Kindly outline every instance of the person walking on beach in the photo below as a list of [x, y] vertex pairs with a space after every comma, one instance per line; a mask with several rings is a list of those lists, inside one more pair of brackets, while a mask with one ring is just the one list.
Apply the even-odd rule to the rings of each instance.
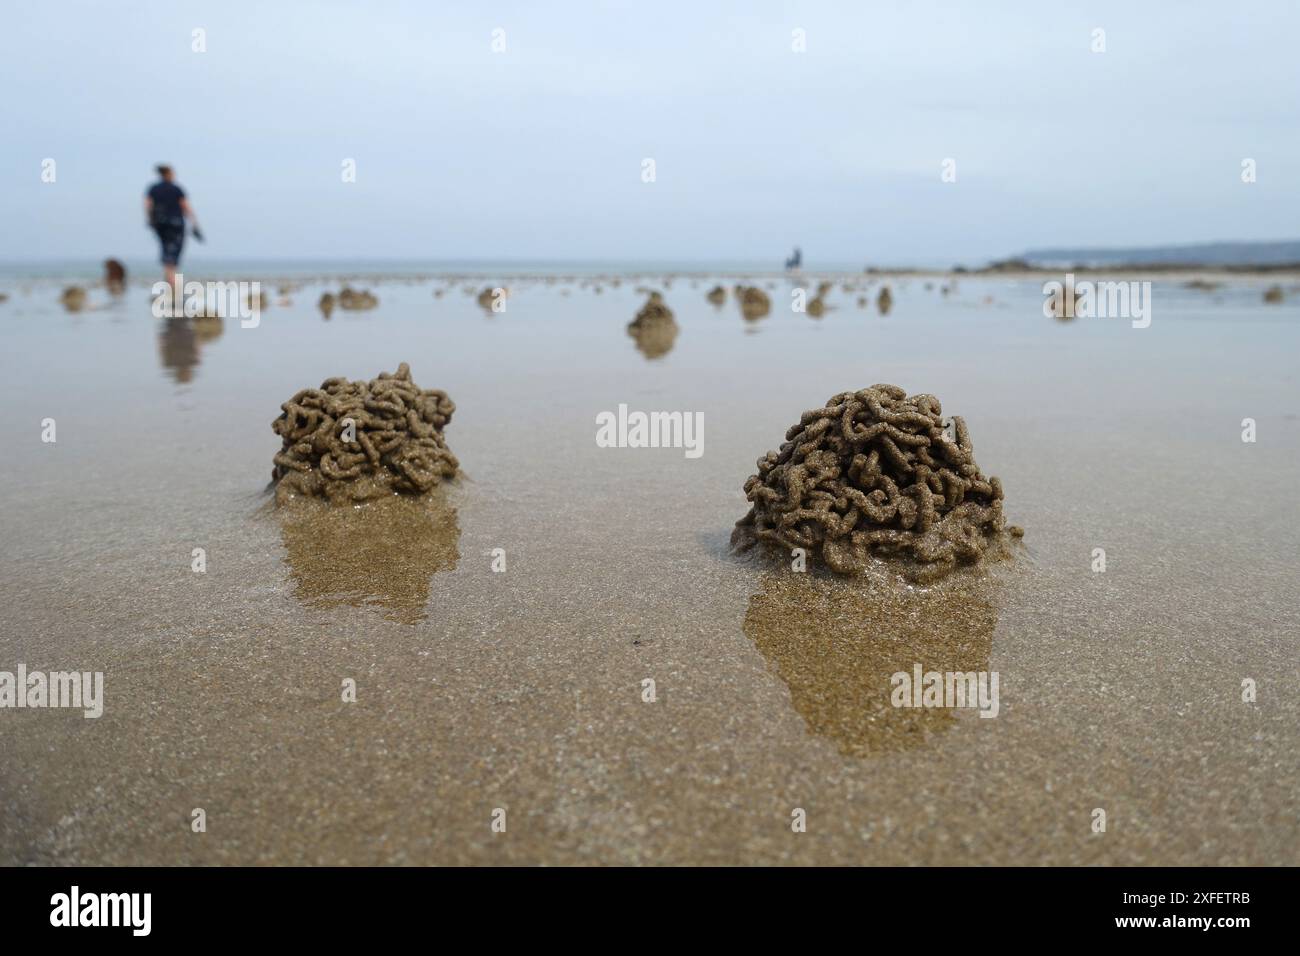
[[174, 285], [177, 268], [184, 240], [186, 221], [190, 222], [194, 236], [198, 241], [204, 241], [196, 217], [184, 191], [174, 182], [174, 171], [167, 164], [160, 164], [155, 168], [161, 179], [148, 189], [145, 198], [145, 207], [147, 223], [157, 235], [161, 245], [161, 258], [167, 283]]

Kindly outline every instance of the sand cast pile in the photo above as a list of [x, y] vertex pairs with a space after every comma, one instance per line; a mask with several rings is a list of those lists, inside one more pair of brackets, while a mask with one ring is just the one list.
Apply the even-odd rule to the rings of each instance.
[[647, 300], [628, 327], [629, 331], [644, 329], [657, 324], [665, 322], [675, 323], [674, 314], [666, 305], [660, 293], [656, 291], [649, 291]]
[[378, 303], [377, 297], [368, 290], [355, 290], [345, 285], [340, 291], [337, 298], [337, 305], [344, 310], [367, 310], [376, 307]]
[[763, 290], [753, 286], [736, 286], [735, 294], [740, 304], [744, 318], [752, 320], [762, 318], [770, 312], [771, 304], [769, 297]]
[[648, 299], [634, 319], [627, 327], [628, 334], [635, 339], [638, 349], [648, 358], [658, 358], [671, 350], [678, 332], [678, 327], [672, 312], [665, 304], [660, 293], [650, 290]]
[[882, 315], [887, 315], [892, 307], [893, 301], [893, 297], [889, 287], [884, 285], [879, 294], [877, 300], [877, 307]]
[[79, 312], [85, 307], [87, 299], [87, 294], [85, 289], [79, 286], [66, 287], [61, 295], [60, 301], [67, 311], [72, 312]]
[[[508, 290], [503, 287], [485, 287], [478, 295], [476, 299], [479, 306], [489, 312], [505, 311], [505, 301], [509, 294]], [[498, 309], [497, 305], [498, 302], [502, 303]]]
[[779, 452], [770, 452], [758, 461], [758, 474], [747, 479], [744, 489], [752, 508], [733, 531], [732, 544], [743, 549], [759, 541], [820, 556], [833, 572], [852, 574], [864, 571], [874, 555], [909, 559], [908, 576], [921, 579], [937, 578], [960, 563], [977, 562], [992, 548], [1024, 532], [1004, 525], [1001, 481], [981, 475], [963, 418], [944, 419], [938, 398], [925, 394], [908, 397], [904, 389], [884, 384], [835, 396], [822, 408], [809, 411], [790, 429]]
[[283, 448], [275, 456], [273, 474], [277, 505], [296, 495], [349, 503], [394, 493], [421, 494], [457, 474], [458, 462], [446, 444], [442, 433], [456, 407], [444, 391], [420, 389], [411, 379], [409, 367], [403, 362], [395, 373], [383, 373], [369, 382], [329, 378], [317, 389], [303, 389], [282, 406], [283, 412], [272, 424], [272, 430], [283, 438]]
[[822, 282], [819, 286], [815, 297], [806, 304], [806, 313], [815, 318], [819, 318], [824, 315], [827, 308], [825, 297], [832, 288], [831, 282]]

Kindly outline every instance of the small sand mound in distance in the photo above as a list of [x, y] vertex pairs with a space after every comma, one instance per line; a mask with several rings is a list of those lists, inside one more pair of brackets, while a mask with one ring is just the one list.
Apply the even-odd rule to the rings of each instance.
[[737, 286], [734, 291], [736, 297], [740, 304], [743, 317], [749, 320], [756, 320], [769, 314], [771, 307], [770, 299], [764, 291], [754, 286]]
[[892, 307], [893, 301], [893, 297], [889, 286], [884, 286], [881, 290], [877, 298], [877, 307], [882, 315], [888, 315]]
[[628, 334], [636, 340], [637, 348], [648, 358], [657, 358], [671, 351], [679, 330], [672, 311], [666, 306], [661, 294], [655, 291], [650, 291], [647, 301], [627, 327]]
[[819, 318], [823, 316], [827, 308], [825, 297], [832, 288], [832, 283], [828, 282], [822, 282], [819, 286], [815, 297], [807, 303], [806, 308], [807, 314], [815, 318]]
[[[476, 300], [479, 306], [490, 312], [503, 311], [505, 303], [509, 293], [505, 287], [485, 287], [478, 295]], [[498, 292], [501, 309], [496, 308], [495, 305], [498, 300]]]
[[377, 297], [368, 290], [355, 290], [345, 285], [340, 291], [337, 297], [337, 305], [344, 310], [367, 310], [376, 307], [378, 303]]
[[631, 330], [645, 327], [662, 321], [675, 322], [674, 314], [666, 305], [661, 294], [656, 291], [649, 291], [647, 300], [628, 327]]
[[79, 312], [85, 307], [87, 296], [86, 290], [79, 286], [71, 286], [64, 289], [60, 299], [61, 303], [68, 312]]

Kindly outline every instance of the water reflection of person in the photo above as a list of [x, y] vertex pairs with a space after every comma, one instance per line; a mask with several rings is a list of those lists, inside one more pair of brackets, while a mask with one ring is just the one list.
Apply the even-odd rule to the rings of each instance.
[[159, 335], [160, 356], [164, 368], [170, 371], [172, 377], [177, 383], [184, 384], [190, 382], [193, 377], [193, 371], [199, 362], [199, 349], [197, 337], [190, 323], [182, 318], [168, 318], [163, 320], [163, 327]]
[[812, 572], [768, 571], [750, 600], [742, 628], [789, 690], [791, 701], [812, 734], [830, 738], [844, 755], [861, 756], [901, 751], [923, 746], [933, 735], [949, 730], [957, 720], [953, 710], [940, 708], [897, 708], [891, 700], [893, 674], [911, 673], [918, 662], [926, 672], [988, 672], [997, 616], [988, 579], [958, 575], [928, 589], [917, 589], [896, 578], [869, 581], [842, 579]]
[[200, 361], [201, 346], [220, 337], [224, 329], [224, 322], [220, 317], [210, 316], [193, 319], [171, 318], [164, 319], [159, 335], [159, 348], [161, 363], [179, 385], [192, 381], [195, 369]]

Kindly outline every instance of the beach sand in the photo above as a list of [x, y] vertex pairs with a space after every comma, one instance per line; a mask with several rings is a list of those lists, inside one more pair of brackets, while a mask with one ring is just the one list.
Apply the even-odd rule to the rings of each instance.
[[[1135, 330], [1126, 319], [1046, 319], [1040, 279], [962, 278], [949, 296], [915, 278], [837, 278], [821, 318], [791, 313], [785, 280], [754, 278], [774, 300], [768, 317], [746, 322], [731, 296], [717, 309], [704, 296], [740, 277], [630, 277], [592, 287], [503, 276], [459, 281], [353, 281], [379, 295], [377, 309], [322, 318], [315, 302], [341, 283], [307, 282], [251, 329], [228, 317], [219, 333], [154, 320], [146, 288], [134, 284], [118, 302], [92, 288], [86, 312], [65, 313], [56, 281], [5, 285], [4, 324], [0, 669], [103, 671], [106, 705], [97, 721], [68, 710], [0, 710], [0, 864], [1297, 864], [1300, 744], [1297, 466], [1300, 462], [1300, 298], [1264, 305], [1265, 281], [1236, 276], [1212, 294], [1157, 281], [1151, 327]], [[748, 510], [741, 485], [803, 410], [878, 381], [934, 394], [969, 423], [980, 467], [1005, 483], [1007, 519], [1027, 529], [1014, 559], [925, 589], [886, 576], [847, 582], [729, 553], [731, 526]], [[366, 515], [275, 510], [266, 494], [280, 401], [333, 375], [367, 379], [406, 361], [420, 386], [447, 390], [458, 406], [445, 435], [465, 474], [424, 502], [391, 502]], [[889, 706], [890, 675], [914, 664], [1000, 674], [1000, 712], [899, 710]], [[704, 413], [704, 450], [597, 448], [596, 417], [619, 407]], [[645, 299], [643, 285], [661, 290], [679, 329], [667, 348], [639, 349], [625, 328]], [[511, 286], [505, 313], [484, 312], [474, 297], [494, 280]], [[882, 282], [892, 287], [888, 317], [874, 307]], [[42, 419], [57, 420], [57, 443], [40, 441]], [[1258, 441], [1240, 440], [1244, 417], [1257, 420]], [[206, 550], [206, 573], [191, 571], [193, 548]], [[191, 832], [193, 809], [206, 811], [207, 832]], [[791, 832], [794, 809], [806, 810], [807, 832]], [[1258, 701], [1242, 702], [1245, 678], [1258, 682]], [[1092, 571], [1094, 548], [1106, 549], [1107, 571]], [[1093, 833], [1094, 809], [1106, 810], [1107, 832]]]

